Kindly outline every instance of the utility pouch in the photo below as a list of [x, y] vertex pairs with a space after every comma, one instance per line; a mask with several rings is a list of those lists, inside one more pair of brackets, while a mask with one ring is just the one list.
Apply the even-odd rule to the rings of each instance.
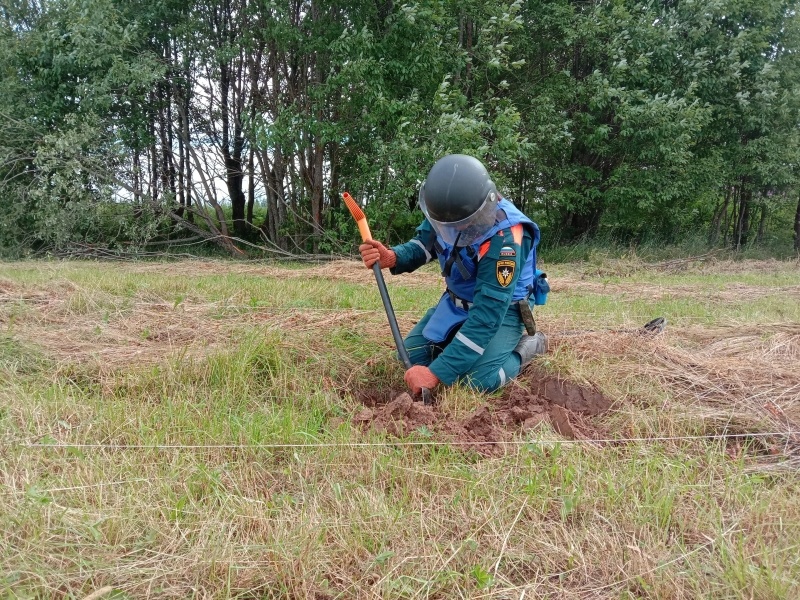
[[531, 336], [535, 335], [536, 331], [536, 325], [528, 299], [521, 299], [518, 303], [521, 318], [525, 326], [527, 334]]
[[462, 308], [456, 306], [446, 291], [441, 298], [433, 314], [424, 328], [422, 334], [429, 341], [435, 343], [441, 343], [448, 339], [448, 338], [455, 328], [461, 326], [466, 320], [468, 316], [468, 312]]
[[550, 291], [550, 287], [548, 282], [546, 273], [536, 268], [533, 285], [532, 296], [533, 296], [535, 305], [545, 305], [547, 300], [547, 296]]

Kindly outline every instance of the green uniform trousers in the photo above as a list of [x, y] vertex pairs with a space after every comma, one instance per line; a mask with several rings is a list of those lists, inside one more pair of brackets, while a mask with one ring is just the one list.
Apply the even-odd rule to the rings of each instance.
[[[520, 356], [513, 351], [525, 331], [518, 307], [515, 303], [509, 306], [505, 317], [497, 333], [474, 363], [457, 381], [480, 392], [491, 392], [501, 387], [520, 373]], [[405, 346], [412, 364], [427, 366], [440, 354], [457, 333], [457, 327], [446, 341], [437, 343], [430, 342], [421, 333], [436, 310], [433, 306], [412, 329], [404, 341]]]

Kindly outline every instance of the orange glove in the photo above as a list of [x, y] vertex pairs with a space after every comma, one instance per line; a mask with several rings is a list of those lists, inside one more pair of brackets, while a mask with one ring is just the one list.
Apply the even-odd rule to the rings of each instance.
[[438, 385], [439, 380], [435, 374], [426, 366], [417, 365], [412, 367], [405, 372], [404, 379], [406, 383], [414, 395], [420, 394], [423, 387], [431, 389]]
[[395, 252], [387, 248], [381, 243], [375, 240], [367, 240], [358, 247], [363, 261], [367, 268], [372, 268], [373, 264], [379, 261], [381, 268], [390, 268], [395, 266], [397, 258]]

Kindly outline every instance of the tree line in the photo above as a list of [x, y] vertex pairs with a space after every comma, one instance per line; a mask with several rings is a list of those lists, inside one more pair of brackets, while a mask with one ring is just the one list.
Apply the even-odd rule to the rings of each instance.
[[452, 151], [475, 155], [486, 163], [503, 193], [541, 225], [547, 239], [565, 241], [606, 235], [623, 241], [674, 240], [701, 234], [709, 244], [740, 248], [776, 236], [800, 251], [799, 30], [796, 0], [504, 0], [424, 0], [406, 3], [381, 0], [6, 0], [0, 9], [0, 245], [8, 250], [57, 250], [75, 243], [154, 249], [197, 242], [217, 244], [234, 255], [264, 251], [278, 255], [321, 254], [350, 249], [357, 236], [339, 194], [347, 189], [364, 204], [375, 235], [394, 243], [407, 237], [422, 217], [415, 204], [419, 183], [437, 158]]

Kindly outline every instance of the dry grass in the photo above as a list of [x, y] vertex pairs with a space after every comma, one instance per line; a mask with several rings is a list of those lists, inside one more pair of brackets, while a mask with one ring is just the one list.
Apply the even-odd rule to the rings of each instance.
[[553, 293], [583, 294], [587, 293], [611, 295], [621, 299], [633, 298], [655, 300], [674, 298], [700, 298], [715, 303], [726, 303], [739, 302], [744, 298], [751, 300], [780, 294], [800, 302], [800, 285], [778, 286], [767, 288], [762, 286], [748, 285], [732, 281], [725, 284], [721, 289], [710, 291], [694, 285], [678, 285], [670, 283], [644, 283], [640, 282], [622, 283], [613, 283], [581, 280], [574, 277], [564, 277], [552, 285]]
[[[363, 384], [400, 388], [403, 376], [392, 356], [392, 343], [370, 273], [349, 262], [298, 269], [209, 261], [163, 264], [16, 263], [0, 265], [0, 483], [0, 597], [107, 598], [599, 598], [794, 598], [800, 593], [800, 520], [795, 439], [790, 436], [726, 440], [681, 439], [599, 446], [568, 443], [547, 427], [536, 431], [534, 444], [512, 446], [504, 457], [484, 459], [448, 446], [404, 446], [350, 426], [347, 419], [360, 408], [349, 392]], [[792, 263], [757, 263], [714, 271], [715, 283], [669, 281], [633, 265], [637, 282], [603, 281], [609, 271], [624, 272], [622, 262], [592, 276], [585, 265], [559, 266], [550, 274], [555, 291], [538, 319], [553, 341], [543, 366], [576, 381], [596, 384], [616, 403], [601, 425], [614, 436], [666, 438], [728, 433], [796, 432], [800, 416], [800, 319], [794, 294], [800, 280]], [[645, 322], [633, 303], [603, 302], [602, 297], [643, 300], [650, 317], [673, 308], [659, 292], [666, 284], [685, 309], [717, 306], [654, 338], [618, 330]], [[438, 275], [429, 272], [389, 281], [404, 332], [437, 295]], [[481, 399], [464, 389], [445, 393], [441, 410], [464, 410]], [[758, 297], [763, 318], [758, 324], [745, 317], [748, 299]], [[684, 269], [689, 276], [710, 268], [702, 262]], [[743, 270], [748, 278], [746, 297], [738, 287]], [[431, 441], [422, 431], [407, 440]]]
[[[332, 281], [365, 284], [370, 284], [375, 280], [372, 271], [364, 269], [357, 260], [339, 260], [308, 266], [300, 266], [293, 268], [265, 265], [254, 266], [244, 263], [231, 265], [229, 261], [219, 261], [203, 260], [201, 261], [182, 262], [169, 265], [154, 263], [135, 265], [130, 268], [130, 273], [152, 273], [161, 275], [171, 272], [180, 277], [193, 277], [215, 275], [246, 275], [256, 277], [274, 277], [286, 280], [319, 278]], [[403, 284], [412, 287], [422, 287], [438, 284], [440, 277], [433, 271], [417, 273], [412, 277]]]

